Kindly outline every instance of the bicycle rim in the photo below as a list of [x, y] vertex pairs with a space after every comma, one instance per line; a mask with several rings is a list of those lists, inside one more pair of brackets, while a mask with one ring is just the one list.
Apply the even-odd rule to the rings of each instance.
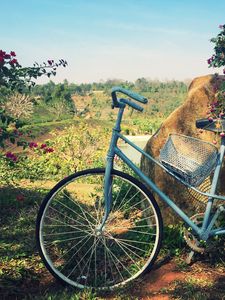
[[40, 253], [49, 271], [57, 278], [73, 286], [80, 288], [94, 288], [100, 290], [114, 289], [123, 285], [136, 278], [150, 267], [156, 258], [160, 248], [162, 232], [162, 221], [158, 207], [154, 200], [149, 198], [149, 193], [140, 182], [128, 175], [117, 171], [113, 171], [112, 190], [112, 210], [101, 233], [97, 230], [102, 220], [104, 213], [104, 199], [103, 195], [104, 177], [104, 169], [94, 169], [77, 173], [60, 182], [49, 194], [44, 201], [40, 209], [37, 221], [37, 236]]

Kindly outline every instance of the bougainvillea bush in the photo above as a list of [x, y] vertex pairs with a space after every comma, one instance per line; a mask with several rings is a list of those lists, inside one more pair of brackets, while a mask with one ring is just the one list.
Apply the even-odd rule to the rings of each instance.
[[[49, 77], [56, 74], [57, 67], [62, 66], [66, 67], [67, 63], [63, 58], [57, 62], [52, 61], [54, 60], [49, 60], [45, 63], [41, 64], [36, 63], [31, 67], [22, 67], [16, 58], [16, 54], [13, 50], [9, 53], [0, 49], [0, 147], [4, 147], [5, 140], [9, 140], [13, 143], [17, 137], [17, 132], [12, 130], [13, 126], [16, 130], [17, 129], [22, 126], [20, 120], [20, 116], [19, 112], [15, 113], [10, 113], [10, 107], [15, 106], [15, 103], [20, 103], [20, 107], [18, 107], [18, 111], [20, 109], [23, 114], [25, 111], [30, 109], [29, 104], [28, 98], [31, 87], [35, 85], [35, 81], [38, 77], [45, 76]], [[6, 105], [11, 101], [13, 105]]]
[[22, 155], [21, 157], [10, 151], [6, 151], [5, 148], [10, 146], [10, 144], [16, 144], [19, 146], [23, 146], [24, 149], [30, 146], [24, 134], [20, 129], [23, 125], [20, 118], [32, 114], [32, 104], [29, 95], [30, 90], [35, 84], [35, 80], [40, 77], [45, 76], [50, 77], [55, 75], [58, 67], [61, 66], [66, 67], [67, 63], [66, 61], [62, 59], [57, 62], [55, 62], [51, 59], [41, 64], [35, 62], [32, 67], [22, 67], [16, 57], [16, 53], [13, 51], [7, 52], [0, 49], [0, 171], [0, 183], [8, 182], [8, 184], [13, 182], [14, 177], [20, 163], [26, 159], [26, 156]]
[[0, 182], [7, 184], [25, 179], [32, 181], [38, 181], [49, 180], [57, 181], [75, 172], [86, 168], [95, 167], [102, 167], [105, 162], [106, 150], [107, 146], [105, 142], [110, 140], [110, 131], [106, 128], [99, 126], [90, 126], [81, 121], [76, 125], [71, 125], [60, 132], [56, 131], [52, 133], [52, 138], [42, 143], [31, 141], [28, 145], [24, 153], [22, 153], [18, 156], [7, 150], [5, 157], [0, 164]]
[[[225, 117], [225, 76], [222, 76], [218, 75], [220, 74], [215, 74], [214, 86], [215, 96], [215, 100], [214, 102], [209, 104], [208, 116], [209, 120], [214, 121], [212, 120], [217, 120], [217, 127], [222, 126], [220, 120]], [[222, 68], [222, 71], [223, 75], [225, 75], [225, 25], [220, 25], [219, 27], [220, 31], [218, 35], [214, 38], [211, 39], [211, 41], [214, 45], [214, 54], [207, 60], [209, 67], [218, 68]], [[225, 136], [225, 127], [223, 131], [223, 132], [220, 133], [221, 136]]]

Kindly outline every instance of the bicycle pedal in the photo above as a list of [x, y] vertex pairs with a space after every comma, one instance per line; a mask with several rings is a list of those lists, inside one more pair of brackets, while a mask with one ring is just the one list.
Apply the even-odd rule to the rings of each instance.
[[188, 265], [192, 263], [191, 262], [195, 253], [193, 250], [191, 251], [190, 252], [187, 257], [186, 260], [185, 260]]

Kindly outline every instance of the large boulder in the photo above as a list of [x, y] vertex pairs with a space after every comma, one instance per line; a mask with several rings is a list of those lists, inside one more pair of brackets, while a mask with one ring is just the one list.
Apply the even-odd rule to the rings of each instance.
[[[191, 82], [188, 92], [187, 100], [169, 116], [163, 123], [157, 132], [149, 140], [145, 148], [146, 152], [155, 158], [159, 157], [160, 150], [165, 143], [170, 133], [177, 133], [194, 137], [196, 137], [203, 140], [212, 142], [215, 134], [211, 132], [205, 131], [201, 133], [196, 128], [195, 123], [197, 119], [206, 117], [207, 108], [208, 104], [214, 101], [215, 95], [213, 86], [216, 79], [214, 75], [205, 76], [196, 78]], [[162, 169], [151, 162], [146, 157], [142, 156], [141, 161], [141, 168], [144, 173], [154, 180], [157, 186], [163, 191], [181, 207], [187, 214], [191, 215], [204, 210], [204, 205], [207, 200], [206, 197], [200, 195], [185, 187], [163, 171]], [[155, 195], [161, 208], [164, 218], [168, 222], [177, 222], [177, 216]], [[225, 185], [223, 184], [225, 179], [225, 168], [223, 168], [220, 180], [219, 190], [225, 193]], [[209, 191], [210, 187], [210, 177], [199, 187], [204, 191]]]

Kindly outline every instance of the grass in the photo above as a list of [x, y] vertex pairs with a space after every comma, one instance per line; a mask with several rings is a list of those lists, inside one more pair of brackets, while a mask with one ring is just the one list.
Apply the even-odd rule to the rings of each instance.
[[[48, 190], [38, 188], [34, 189], [21, 189], [17, 190], [12, 187], [1, 187], [0, 192], [1, 219], [0, 226], [1, 237], [0, 244], [0, 299], [72, 299], [106, 299], [101, 296], [97, 297], [95, 293], [89, 290], [79, 291], [74, 288], [66, 287], [57, 282], [49, 273], [43, 264], [37, 252], [35, 244], [35, 223], [38, 209], [41, 202]], [[122, 292], [112, 299], [132, 299]], [[25, 198], [21, 201], [16, 200], [18, 192], [23, 194]]]
[[[72, 125], [76, 125], [80, 123], [84, 123], [89, 125], [90, 127], [94, 127], [99, 126], [99, 122], [100, 121], [91, 119], [92, 120], [86, 120], [78, 118], [73, 118], [75, 119], [68, 119], [57, 121], [53, 121], [37, 123], [23, 126], [23, 132], [25, 133], [31, 131], [33, 136], [37, 137], [42, 135], [47, 134], [54, 130], [62, 131], [65, 127]], [[112, 123], [108, 121], [101, 121], [101, 126], [108, 128], [112, 127]]]
[[[137, 293], [133, 294], [135, 287], [135, 283], [125, 290], [121, 290], [113, 294], [99, 295], [89, 290], [81, 291], [70, 287], [66, 287], [55, 281], [46, 269], [39, 256], [35, 244], [35, 221], [40, 203], [48, 190], [45, 188], [22, 188], [16, 189], [9, 187], [1, 187], [0, 192], [0, 205], [1, 211], [0, 230], [1, 234], [0, 243], [0, 299], [60, 299], [104, 299], [108, 298], [121, 300], [138, 299]], [[167, 295], [173, 299], [180, 299], [184, 300], [195, 299], [223, 299], [224, 295], [224, 284], [225, 278], [223, 274], [225, 266], [221, 257], [216, 260], [205, 259], [204, 264], [201, 268], [199, 263], [193, 266], [187, 266], [184, 262], [184, 244], [182, 240], [182, 229], [181, 225], [166, 227], [163, 249], [160, 254], [162, 258], [168, 255], [173, 258], [176, 264], [178, 272], [185, 272], [186, 276], [186, 280], [179, 280], [163, 290], [162, 293]], [[18, 193], [22, 193], [25, 198], [22, 202], [15, 199]], [[144, 281], [140, 280], [137, 284], [138, 288], [144, 287]], [[147, 274], [144, 280], [148, 280]], [[215, 275], [217, 270], [219, 276]], [[206, 277], [202, 276], [206, 273]]]
[[187, 300], [209, 300], [211, 299], [216, 300], [220, 300], [224, 299], [224, 289], [223, 285], [222, 280], [219, 279], [214, 281], [214, 280], [209, 278], [201, 279], [203, 278], [186, 277], [188, 278], [184, 281], [177, 281], [176, 280], [174, 289], [167, 294], [171, 295], [173, 300], [174, 299], [180, 300], [178, 299]]
[[67, 288], [55, 282], [44, 266], [37, 252], [35, 241], [35, 223], [38, 209], [40, 203], [47, 191], [42, 189], [32, 190], [19, 190], [25, 197], [24, 201], [17, 201], [16, 197], [19, 191], [12, 188], [7, 187], [0, 189], [0, 197], [1, 217], [0, 230], [1, 234], [0, 247], [0, 299], [88, 299], [96, 299], [95, 294], [90, 291], [81, 292], [71, 288]]

